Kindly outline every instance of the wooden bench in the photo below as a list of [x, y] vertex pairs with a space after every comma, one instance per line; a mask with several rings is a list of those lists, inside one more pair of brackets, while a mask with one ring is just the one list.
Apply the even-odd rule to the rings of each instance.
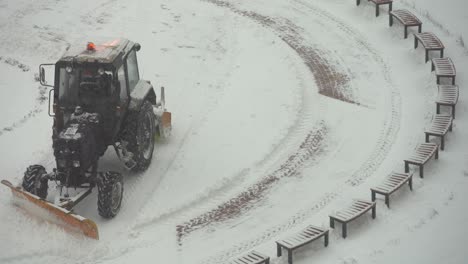
[[420, 172], [420, 177], [422, 178], [424, 177], [423, 170], [423, 166], [431, 157], [435, 155], [435, 159], [438, 159], [438, 145], [434, 143], [422, 143], [417, 146], [414, 153], [408, 158], [409, 159], [404, 160], [405, 168], [405, 173], [409, 173], [409, 165], [411, 164], [419, 166]]
[[440, 115], [440, 106], [450, 106], [452, 109], [452, 116], [454, 120], [455, 118], [455, 107], [458, 101], [459, 93], [459, 91], [458, 86], [454, 85], [439, 85], [438, 88], [438, 96], [436, 100], [436, 113]]
[[442, 59], [444, 50], [444, 46], [438, 37], [433, 34], [434, 33], [428, 32], [424, 32], [422, 33], [418, 33], [414, 34], [415, 40], [414, 39], [414, 44], [415, 50], [418, 46], [418, 40], [422, 44], [425, 49], [425, 61], [427, 62], [429, 59], [429, 51], [440, 51], [440, 56]]
[[372, 201], [376, 201], [376, 195], [377, 193], [385, 196], [385, 203], [389, 208], [389, 196], [401, 187], [407, 182], [411, 191], [412, 189], [412, 174], [404, 173], [398, 173], [392, 172], [382, 183], [376, 186], [371, 188], [371, 195]]
[[[380, 5], [388, 4], [389, 6], [389, 11], [393, 10], [392, 9], [392, 6], [393, 0], [369, 0], [367, 1], [373, 2], [376, 6], [376, 16], [379, 16], [379, 9]], [[358, 5], [360, 5], [360, 0], [357, 0], [356, 3]]]
[[342, 234], [343, 238], [347, 238], [347, 224], [365, 213], [371, 209], [372, 209], [372, 218], [375, 219], [376, 215], [376, 202], [371, 202], [364, 200], [359, 200], [355, 199], [352, 204], [345, 208], [333, 214], [329, 215], [330, 219], [330, 228], [334, 228], [336, 220], [342, 224]]
[[431, 71], [435, 71], [435, 72], [437, 79], [437, 84], [440, 84], [440, 78], [442, 77], [451, 78], [452, 80], [452, 85], [455, 85], [456, 70], [454, 65], [451, 59], [449, 58], [433, 58], [432, 61]]
[[446, 135], [448, 131], [452, 131], [453, 120], [452, 116], [448, 115], [436, 114], [434, 117], [430, 126], [425, 132], [425, 142], [429, 142], [430, 135], [431, 136], [441, 137], [441, 150], [444, 150], [445, 140], [445, 135]]
[[398, 10], [390, 11], [389, 14], [389, 25], [392, 26], [393, 24], [393, 18], [395, 18], [401, 22], [404, 26], [404, 37], [406, 40], [408, 33], [408, 27], [417, 26], [418, 26], [418, 33], [421, 33], [422, 29], [422, 22], [413, 14], [407, 10], [401, 9], [403, 10]]
[[293, 250], [301, 247], [323, 236], [324, 238], [324, 244], [326, 248], [328, 246], [329, 236], [329, 231], [322, 228], [317, 227], [310, 225], [298, 233], [292, 236], [285, 239], [276, 241], [277, 247], [277, 255], [279, 258], [282, 254], [282, 248], [285, 248], [288, 252], [288, 263], [291, 264], [293, 263], [292, 258]]
[[255, 251], [252, 251], [242, 256], [232, 260], [227, 263], [229, 264], [269, 264], [270, 262], [270, 258], [259, 253]]

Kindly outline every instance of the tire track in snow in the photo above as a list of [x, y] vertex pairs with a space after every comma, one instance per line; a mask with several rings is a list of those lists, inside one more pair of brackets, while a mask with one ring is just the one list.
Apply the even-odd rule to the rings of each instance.
[[214, 209], [195, 218], [193, 218], [187, 222], [176, 227], [178, 243], [181, 244], [183, 238], [194, 231], [216, 222], [221, 222], [238, 216], [244, 212], [252, 209], [258, 201], [265, 197], [267, 191], [283, 178], [297, 176], [301, 167], [312, 158], [320, 154], [322, 144], [328, 129], [322, 121], [317, 128], [309, 133], [296, 152], [291, 155], [278, 169], [236, 196], [232, 198], [228, 201], [219, 205]]
[[2, 128], [0, 128], [0, 136], [1, 136], [6, 133], [14, 131], [17, 128], [24, 124], [29, 120], [34, 117], [39, 113], [43, 112], [43, 107], [42, 107], [47, 100], [46, 94], [47, 90], [47, 87], [42, 86], [38, 86], [38, 95], [36, 98], [36, 103], [33, 109], [28, 112], [28, 113], [18, 120], [7, 126]]
[[[376, 145], [368, 159], [349, 177], [344, 184], [331, 192], [327, 193], [323, 197], [306, 208], [293, 215], [287, 222], [279, 224], [272, 228], [265, 231], [255, 239], [245, 241], [226, 250], [201, 262], [205, 264], [216, 263], [220, 263], [244, 252], [260, 244], [273, 238], [279, 234], [305, 221], [311, 215], [315, 213], [324, 207], [337, 197], [341, 191], [347, 188], [360, 185], [369, 177], [374, 173], [387, 156], [395, 140], [399, 130], [401, 115], [401, 97], [390, 76], [390, 71], [384, 60], [365, 38], [356, 32], [344, 22], [327, 12], [310, 3], [306, 3], [300, 0], [291, 0], [291, 3], [297, 5], [301, 8], [310, 12], [317, 16], [324, 18], [326, 22], [331, 22], [335, 25], [352, 41], [373, 57], [373, 59], [381, 65], [381, 71], [385, 82], [390, 91], [390, 111], [385, 118], [385, 122]], [[221, 6], [236, 10], [237, 8], [231, 4], [216, 0], [204, 0]]]

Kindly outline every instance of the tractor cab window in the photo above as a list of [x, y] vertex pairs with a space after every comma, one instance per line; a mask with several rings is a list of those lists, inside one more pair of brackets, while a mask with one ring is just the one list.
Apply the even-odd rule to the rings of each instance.
[[110, 98], [115, 92], [115, 87], [112, 82], [113, 76], [113, 72], [101, 69], [84, 67], [68, 68], [62, 67], [59, 71], [59, 99], [60, 105], [67, 107], [73, 107], [77, 105], [94, 105], [104, 98]]
[[130, 52], [127, 58], [127, 66], [129, 90], [132, 92], [139, 80], [138, 64], [137, 63], [136, 51], [131, 51], [133, 52]]

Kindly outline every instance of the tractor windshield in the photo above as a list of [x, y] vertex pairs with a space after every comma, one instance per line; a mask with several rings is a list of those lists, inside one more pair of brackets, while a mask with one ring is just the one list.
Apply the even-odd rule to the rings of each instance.
[[79, 105], [86, 107], [87, 106], [94, 106], [114, 92], [114, 86], [112, 82], [113, 75], [111, 71], [107, 71], [101, 68], [83, 68], [78, 67], [71, 69], [72, 68], [61, 67], [59, 70], [59, 105], [67, 107], [73, 107]]

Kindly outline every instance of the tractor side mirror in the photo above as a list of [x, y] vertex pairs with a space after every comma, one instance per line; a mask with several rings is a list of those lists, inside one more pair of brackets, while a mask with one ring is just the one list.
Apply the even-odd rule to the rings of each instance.
[[54, 87], [53, 85], [49, 85], [46, 79], [45, 72], [45, 66], [54, 66], [54, 64], [41, 64], [39, 67], [39, 80], [41, 85], [44, 86], [50, 87]]
[[141, 45], [139, 43], [135, 43], [134, 47], [136, 51], [139, 51], [141, 49]]

